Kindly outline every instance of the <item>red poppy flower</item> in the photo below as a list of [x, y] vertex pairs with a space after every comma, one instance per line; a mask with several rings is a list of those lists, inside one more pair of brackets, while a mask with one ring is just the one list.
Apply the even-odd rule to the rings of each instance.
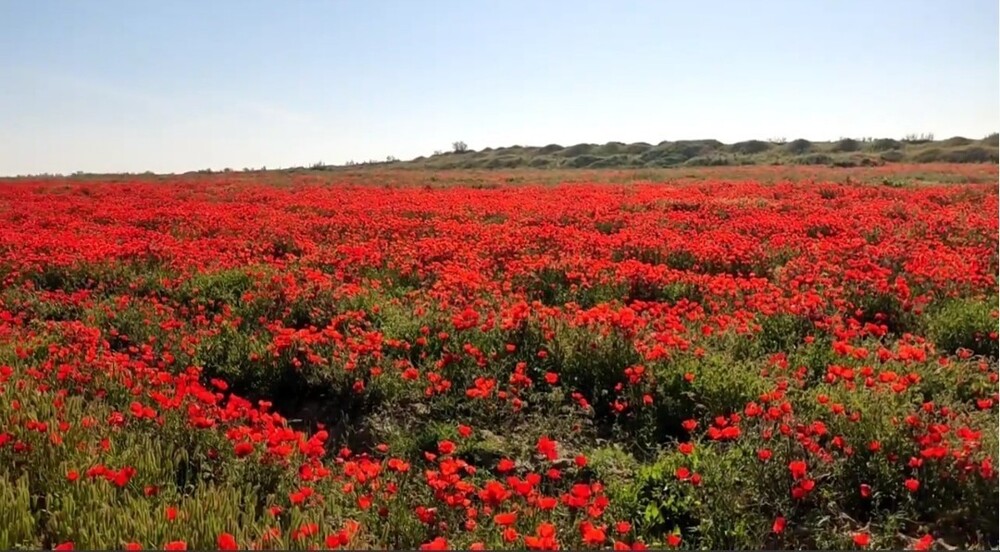
[[494, 515], [494, 523], [500, 526], [508, 526], [513, 525], [516, 521], [518, 516], [516, 512], [508, 512]]
[[932, 535], [926, 534], [919, 539], [913, 543], [913, 549], [919, 551], [930, 550], [934, 543], [934, 539]]
[[798, 480], [806, 476], [807, 470], [807, 464], [803, 461], [797, 460], [789, 463], [789, 470], [794, 480]]
[[597, 546], [605, 543], [607, 537], [603, 528], [594, 525], [588, 521], [583, 521], [580, 526], [581, 536], [584, 543], [590, 546]]
[[447, 540], [443, 537], [437, 537], [429, 542], [422, 544], [420, 547], [421, 550], [449, 550], [449, 544]]
[[229, 551], [234, 550], [238, 550], [238, 546], [235, 538], [232, 534], [228, 533], [223, 533], [218, 536], [217, 541], [217, 546], [219, 550], [224, 550]]
[[237, 457], [241, 458], [245, 457], [249, 455], [253, 452], [254, 448], [254, 444], [247, 442], [239, 442], [234, 447], [234, 452]]
[[542, 435], [538, 440], [536, 447], [538, 452], [546, 457], [548, 460], [553, 461], [558, 457], [556, 441], [550, 439], [546, 436]]

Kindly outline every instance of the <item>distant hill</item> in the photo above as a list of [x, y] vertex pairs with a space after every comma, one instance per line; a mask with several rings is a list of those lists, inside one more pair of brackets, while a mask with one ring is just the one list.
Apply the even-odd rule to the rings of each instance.
[[844, 139], [828, 142], [812, 142], [804, 139], [763, 141], [753, 140], [727, 144], [712, 139], [700, 140], [664, 141], [657, 144], [610, 142], [603, 144], [591, 144], [501, 147], [440, 153], [407, 161], [393, 161], [390, 165], [418, 168], [443, 169], [576, 168], [646, 168], [687, 166], [788, 165], [870, 166], [891, 163], [999, 163], [998, 136], [995, 132], [986, 138], [976, 140], [960, 137], [938, 140], [911, 137], [906, 139]]
[[[309, 166], [262, 169], [243, 168], [242, 172], [272, 172], [331, 171], [376, 168], [443, 170], [476, 170], [529, 168], [536, 169], [646, 169], [692, 167], [731, 167], [763, 165], [850, 167], [876, 166], [895, 163], [967, 163], [1000, 164], [1000, 143], [997, 132], [981, 139], [959, 137], [937, 140], [921, 137], [866, 139], [845, 138], [836, 141], [782, 140], [751, 140], [728, 144], [713, 139], [664, 141], [657, 144], [610, 142], [603, 144], [584, 143], [568, 146], [553, 144], [542, 146], [515, 146], [444, 152], [403, 161], [390, 156], [384, 161], [349, 162], [343, 165], [331, 165], [320, 162]], [[42, 174], [4, 177], [0, 179], [45, 178], [105, 179], [116, 176], [144, 177], [165, 177], [170, 175], [152, 173], [89, 173], [80, 171], [70, 175]], [[229, 168], [221, 170], [206, 169], [182, 173], [196, 175], [240, 172]]]

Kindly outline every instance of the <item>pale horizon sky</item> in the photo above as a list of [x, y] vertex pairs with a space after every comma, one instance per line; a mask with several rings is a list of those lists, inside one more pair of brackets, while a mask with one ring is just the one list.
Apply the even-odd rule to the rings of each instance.
[[462, 139], [473, 149], [502, 146], [679, 140], [713, 138], [729, 143], [746, 139], [872, 137], [900, 138], [910, 133], [981, 138], [1000, 129], [1000, 17], [997, 0], [591, 0], [366, 0], [286, 1], [0, 0], [0, 175], [85, 172], [180, 172], [203, 169], [271, 168], [428, 155]]

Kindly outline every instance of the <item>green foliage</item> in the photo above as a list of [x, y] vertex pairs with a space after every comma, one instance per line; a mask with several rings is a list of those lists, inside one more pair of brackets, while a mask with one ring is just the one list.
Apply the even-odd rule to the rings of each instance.
[[578, 144], [576, 145], [567, 147], [556, 153], [559, 156], [569, 158], [590, 154], [595, 148], [595, 146], [591, 144]]
[[920, 322], [917, 316], [894, 294], [885, 292], [860, 292], [855, 297], [853, 303], [857, 308], [856, 317], [862, 324], [867, 322], [884, 325], [894, 334], [899, 335], [917, 329]]
[[752, 155], [770, 150], [772, 148], [772, 144], [768, 142], [759, 140], [747, 140], [749, 141], [738, 142], [729, 146], [730, 151], [740, 154]]
[[987, 356], [996, 359], [998, 355], [998, 341], [995, 336], [998, 330], [997, 298], [989, 302], [967, 299], [948, 299], [928, 312], [928, 330], [929, 336], [943, 353], [952, 354], [961, 348], [970, 350], [976, 354]]
[[187, 292], [194, 296], [198, 296], [208, 302], [225, 303], [229, 304], [239, 300], [242, 294], [250, 289], [253, 283], [253, 278], [245, 269], [234, 269], [222, 271], [197, 274], [189, 280], [182, 293]]
[[784, 351], [793, 351], [803, 343], [804, 338], [812, 333], [815, 329], [812, 322], [806, 317], [789, 314], [776, 314], [774, 315], [761, 317], [760, 321], [761, 331], [756, 335], [755, 346], [760, 355], [764, 355]]
[[[634, 492], [637, 496], [639, 518], [633, 521], [645, 531], [653, 533], [670, 533], [679, 529], [685, 534], [689, 546], [705, 549], [755, 549], [768, 548], [766, 527], [770, 525], [775, 505], [760, 501], [763, 481], [740, 478], [736, 467], [753, 461], [745, 448], [732, 447], [724, 450], [700, 449], [689, 457], [674, 452], [663, 456], [655, 463], [641, 469], [633, 485]], [[697, 487], [685, 480], [679, 480], [676, 474], [680, 467], [701, 475], [702, 481]], [[763, 491], [763, 496], [773, 494]]]
[[922, 150], [914, 156], [914, 160], [921, 163], [930, 163], [943, 161], [944, 153], [942, 149], [934, 147], [936, 148], [929, 148]]
[[609, 404], [614, 398], [614, 388], [625, 379], [624, 369], [639, 363], [640, 358], [633, 344], [616, 330], [606, 335], [599, 335], [585, 328], [578, 328], [560, 324], [555, 329], [550, 352], [546, 364], [559, 374], [560, 378], [567, 387], [579, 390], [591, 403], [597, 412], [598, 417], [609, 415]]
[[[828, 154], [820, 153], [812, 153], [810, 154], [797, 156], [793, 159], [796, 164], [809, 165], [827, 165], [833, 163], [834, 158]], [[796, 142], [793, 142], [788, 145], [794, 144]]]
[[904, 144], [898, 140], [887, 138], [881, 138], [874, 140], [868, 144], [868, 149], [875, 152], [881, 152], [893, 150], [899, 150], [903, 148]]
[[861, 150], [861, 143], [856, 140], [849, 138], [843, 138], [833, 144], [832, 151], [837, 152], [853, 152]]
[[886, 150], [879, 154], [879, 158], [884, 161], [889, 162], [900, 162], [905, 159], [905, 155], [902, 151], [895, 149]]
[[997, 163], [1000, 158], [1000, 154], [995, 148], [989, 149], [977, 146], [971, 146], [942, 151], [941, 161], [949, 163]]
[[956, 136], [942, 141], [941, 144], [944, 146], [952, 147], [959, 146], [966, 146], [972, 144], [974, 140], [958, 136]]
[[814, 145], [810, 141], [803, 139], [797, 139], [788, 143], [783, 146], [783, 150], [793, 155], [800, 155], [805, 154], [811, 151]]

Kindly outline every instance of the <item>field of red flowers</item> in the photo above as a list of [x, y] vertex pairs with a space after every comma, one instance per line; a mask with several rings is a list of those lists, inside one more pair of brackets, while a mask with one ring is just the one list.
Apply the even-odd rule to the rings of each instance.
[[990, 547], [998, 544], [998, 170], [993, 166], [977, 170], [973, 183], [920, 182], [883, 175], [865, 182], [830, 171], [820, 179], [687, 178], [670, 182], [595, 180], [568, 184], [535, 184], [521, 174], [484, 180], [418, 173], [360, 177], [304, 174], [271, 177], [231, 174], [154, 179], [11, 181], [0, 189], [0, 548], [265, 549], [896, 548]]

